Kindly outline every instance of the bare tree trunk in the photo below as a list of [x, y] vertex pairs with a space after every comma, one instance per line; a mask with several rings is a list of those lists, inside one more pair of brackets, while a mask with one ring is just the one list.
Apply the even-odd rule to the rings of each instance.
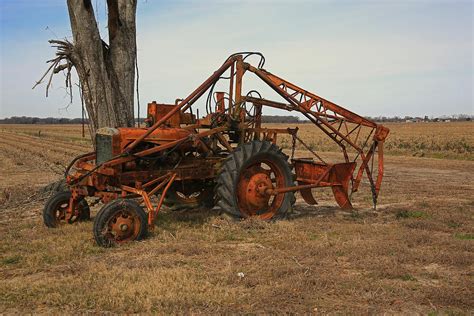
[[107, 0], [108, 10], [109, 45], [101, 39], [95, 18], [93, 6], [90, 0], [67, 0], [71, 26], [73, 35], [73, 42], [71, 52], [69, 57], [78, 74], [81, 84], [84, 101], [90, 120], [93, 135], [98, 128], [105, 127], [123, 127], [134, 126], [134, 96], [136, 49], [136, 29], [135, 18], [137, 1], [133, 0]]
[[136, 63], [136, 25], [135, 21], [137, 0], [107, 0], [109, 10], [108, 21], [110, 56], [113, 67], [117, 76], [117, 82], [122, 93], [127, 97], [126, 101], [130, 108], [129, 110], [133, 119], [134, 107], [134, 99], [135, 69]]

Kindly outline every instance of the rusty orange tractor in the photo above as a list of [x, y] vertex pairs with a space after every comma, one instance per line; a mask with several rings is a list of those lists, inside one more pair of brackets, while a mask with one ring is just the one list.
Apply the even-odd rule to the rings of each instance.
[[[390, 130], [297, 86], [263, 69], [265, 58], [259, 53], [239, 53], [230, 56], [213, 74], [185, 99], [178, 99], [175, 104], [148, 103], [147, 128], [104, 128], [97, 131], [95, 142], [95, 151], [75, 158], [65, 172], [69, 190], [52, 196], [44, 208], [44, 222], [49, 227], [55, 227], [63, 222], [70, 223], [90, 218], [90, 212], [86, 197], [94, 197], [104, 205], [95, 218], [93, 232], [98, 244], [105, 247], [144, 238], [149, 229], [153, 229], [155, 220], [163, 204], [177, 208], [184, 206], [214, 206], [236, 218], [256, 217], [265, 220], [282, 218], [291, 212], [295, 199], [294, 195], [297, 190], [308, 204], [317, 204], [311, 190], [318, 187], [330, 187], [340, 208], [351, 208], [350, 194], [357, 191], [365, 173], [371, 188], [373, 201], [375, 205], [383, 177], [383, 143]], [[298, 128], [264, 128], [261, 121], [263, 107], [299, 112], [340, 147], [343, 160], [339, 163], [330, 163], [324, 160], [298, 136]], [[243, 94], [243, 79], [245, 74], [254, 74], [281, 97], [280, 102], [265, 99], [255, 89]], [[284, 154], [277, 144], [278, 134], [288, 134], [292, 140], [291, 158]], [[201, 117], [194, 105], [207, 91], [206, 114]], [[307, 149], [312, 158], [296, 158], [295, 151], [297, 144]], [[216, 85], [228, 81], [228, 92], [215, 92]], [[261, 59], [258, 66], [253, 66], [245, 60], [255, 55]], [[375, 160], [377, 171], [372, 169]]]

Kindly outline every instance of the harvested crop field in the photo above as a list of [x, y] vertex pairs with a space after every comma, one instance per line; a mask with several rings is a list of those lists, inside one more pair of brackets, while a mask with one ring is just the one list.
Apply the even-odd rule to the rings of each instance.
[[[337, 313], [366, 314], [370, 313], [473, 314], [474, 308], [474, 123], [418, 123], [386, 124], [392, 131], [387, 141], [386, 172], [377, 211], [372, 210], [368, 185], [354, 196], [355, 211], [344, 211], [336, 207], [328, 191], [314, 191], [321, 204], [309, 207], [298, 197], [296, 212], [290, 219], [271, 223], [248, 220], [240, 222], [229, 221], [211, 210], [199, 209], [173, 212], [165, 209], [158, 219], [155, 230], [147, 240], [111, 249], [97, 247], [92, 236], [92, 221], [48, 230], [42, 223], [43, 196], [38, 190], [59, 177], [65, 166], [74, 156], [91, 150], [90, 142], [81, 138], [81, 126], [0, 125], [0, 313], [65, 313], [102, 312], [125, 313], [151, 312], [163, 314], [178, 313]], [[326, 151], [325, 155], [333, 158], [332, 148], [323, 136], [312, 132], [307, 124], [301, 124], [300, 133], [314, 149]], [[288, 140], [281, 139], [283, 147], [288, 148]], [[101, 205], [92, 209], [94, 217]]]

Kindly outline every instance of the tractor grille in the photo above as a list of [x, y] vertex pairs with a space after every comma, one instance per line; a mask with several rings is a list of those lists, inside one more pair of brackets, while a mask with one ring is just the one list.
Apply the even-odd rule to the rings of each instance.
[[97, 155], [96, 160], [96, 164], [99, 164], [112, 158], [113, 157], [113, 153], [112, 146], [113, 135], [110, 135], [96, 134], [96, 151]]

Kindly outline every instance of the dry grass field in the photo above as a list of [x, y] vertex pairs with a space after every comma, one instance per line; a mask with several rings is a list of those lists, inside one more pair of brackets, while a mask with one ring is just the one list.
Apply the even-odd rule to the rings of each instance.
[[[354, 196], [355, 211], [343, 211], [337, 208], [328, 191], [315, 191], [321, 204], [309, 207], [298, 197], [295, 214], [288, 220], [270, 223], [251, 220], [232, 222], [207, 209], [176, 211], [164, 210], [157, 221], [155, 230], [147, 240], [106, 250], [95, 245], [92, 235], [92, 221], [50, 230], [43, 225], [41, 215], [43, 202], [37, 190], [59, 177], [68, 161], [76, 155], [90, 150], [90, 142], [81, 138], [79, 126], [0, 125], [0, 313], [83, 313], [92, 312], [182, 314], [248, 313], [348, 314], [474, 314], [474, 123], [404, 123], [387, 125], [392, 131], [387, 141], [386, 174], [377, 211], [371, 209], [368, 186]], [[309, 125], [299, 125], [304, 139], [316, 150], [328, 151], [327, 156], [334, 157], [334, 149], [324, 137], [312, 132]], [[289, 140], [282, 140], [283, 147], [288, 148]], [[99, 205], [92, 209], [94, 217]]]
[[[423, 157], [474, 160], [474, 124], [471, 122], [457, 122], [453, 123], [435, 122], [427, 123], [387, 123], [386, 126], [390, 128], [390, 133], [384, 148], [385, 152], [392, 155], [399, 155]], [[316, 130], [312, 124], [298, 124], [294, 126], [299, 128], [298, 134], [303, 138], [312, 149], [323, 151], [338, 151], [337, 147], [328, 137], [318, 130]], [[287, 148], [291, 148], [291, 138], [288, 136], [282, 138], [283, 147]], [[276, 124], [269, 124], [266, 126], [277, 127], [282, 127], [282, 125]], [[361, 137], [361, 143], [366, 139]]]

